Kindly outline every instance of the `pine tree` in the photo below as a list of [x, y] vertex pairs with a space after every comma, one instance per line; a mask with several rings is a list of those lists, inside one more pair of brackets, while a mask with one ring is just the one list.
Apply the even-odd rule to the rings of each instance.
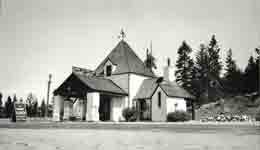
[[13, 99], [13, 103], [17, 102], [17, 98], [15, 93], [14, 95]]
[[192, 90], [192, 94], [193, 94], [197, 97], [198, 101], [199, 104], [206, 103], [208, 100], [208, 80], [208, 72], [210, 67], [209, 62], [209, 55], [208, 55], [206, 46], [203, 44], [200, 45], [200, 50], [196, 53], [195, 64], [194, 70], [193, 71]]
[[209, 62], [210, 68], [209, 73], [214, 76], [216, 77], [220, 77], [220, 74], [222, 69], [222, 65], [220, 59], [220, 54], [219, 56], [220, 49], [218, 45], [218, 43], [215, 37], [215, 35], [213, 35], [209, 44], [207, 47], [207, 49], [209, 57]]
[[176, 82], [184, 88], [188, 90], [191, 88], [192, 75], [194, 64], [194, 63], [190, 55], [192, 51], [191, 47], [184, 41], [183, 41], [181, 46], [179, 47], [178, 52], [178, 58], [176, 64], [176, 68], [177, 68], [175, 72], [176, 80]]
[[38, 102], [36, 100], [33, 104], [33, 115], [34, 117], [38, 117], [38, 114], [37, 116], [38, 112]]
[[2, 98], [3, 96], [1, 92], [0, 93], [0, 118], [4, 117], [4, 112], [2, 104], [3, 104]]
[[225, 63], [226, 63], [226, 67], [225, 69], [226, 71], [224, 75], [225, 88], [231, 93], [235, 94], [240, 93], [242, 92], [243, 84], [243, 74], [241, 70], [239, 70], [234, 59], [233, 58], [232, 51], [230, 48], [227, 53], [227, 57]]
[[258, 76], [257, 69], [258, 71], [258, 66], [253, 56], [251, 56], [248, 61], [248, 63], [245, 70], [244, 79], [245, 85], [244, 83], [245, 88], [244, 92], [249, 93], [258, 91], [257, 90], [258, 84], [257, 80], [258, 82]]
[[45, 108], [46, 110], [45, 106], [46, 108], [45, 101], [43, 98], [40, 108], [41, 110], [41, 117], [44, 117], [45, 113]]
[[30, 117], [32, 117], [32, 113], [33, 115], [32, 111], [33, 107], [32, 109], [33, 98], [33, 94], [31, 93], [29, 93], [26, 100], [26, 107], [27, 115]]
[[2, 107], [2, 103], [3, 105], [2, 98], [3, 96], [1, 92], [0, 93], [0, 110]]
[[255, 49], [256, 55], [257, 53], [256, 63], [258, 67], [257, 70], [257, 75], [258, 79], [257, 77], [258, 88], [258, 92], [260, 95], [260, 45], [259, 47]]
[[152, 70], [154, 67], [156, 70], [157, 67], [155, 61], [156, 60], [154, 56], [153, 56], [151, 51], [150, 53], [148, 49], [147, 48], [146, 57], [146, 58], [144, 62], [146, 67]]
[[7, 118], [10, 118], [13, 110], [11, 109], [13, 108], [12, 105], [12, 100], [10, 96], [8, 96], [7, 101], [5, 103], [5, 114]]

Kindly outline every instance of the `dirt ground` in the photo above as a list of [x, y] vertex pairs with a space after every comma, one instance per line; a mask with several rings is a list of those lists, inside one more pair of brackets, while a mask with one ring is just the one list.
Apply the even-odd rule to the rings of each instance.
[[122, 150], [170, 150], [174, 149], [181, 150], [251, 150], [260, 150], [260, 130], [256, 129], [244, 130], [230, 128], [229, 130], [216, 129], [204, 130], [191, 130], [161, 129], [135, 130], [105, 129], [31, 129], [12, 129], [0, 128], [0, 150], [81, 150], [86, 149], [93, 150], [113, 150], [117, 149]]

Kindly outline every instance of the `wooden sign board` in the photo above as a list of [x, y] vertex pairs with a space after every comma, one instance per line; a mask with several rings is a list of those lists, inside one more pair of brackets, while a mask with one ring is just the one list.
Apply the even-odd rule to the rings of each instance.
[[22, 103], [15, 103], [14, 107], [15, 109], [16, 121], [26, 121], [26, 104]]

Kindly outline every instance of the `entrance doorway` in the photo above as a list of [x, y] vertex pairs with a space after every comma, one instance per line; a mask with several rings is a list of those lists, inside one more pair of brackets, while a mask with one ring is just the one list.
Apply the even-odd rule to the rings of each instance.
[[145, 121], [150, 121], [151, 119], [151, 101], [149, 100], [141, 100], [139, 101], [140, 107], [140, 120]]
[[110, 120], [111, 104], [111, 98], [108, 96], [106, 96], [102, 95], [100, 99], [99, 112], [99, 117], [100, 121], [108, 121]]

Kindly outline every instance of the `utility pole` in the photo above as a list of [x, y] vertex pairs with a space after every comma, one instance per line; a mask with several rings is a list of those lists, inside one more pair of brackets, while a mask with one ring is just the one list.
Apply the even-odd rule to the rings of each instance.
[[259, 92], [258, 95], [260, 95], [260, 45], [257, 49], [256, 47], [256, 51], [258, 55], [258, 81], [259, 79], [258, 92]]
[[48, 113], [49, 99], [49, 95], [51, 82], [52, 74], [49, 74], [49, 77], [47, 91], [47, 102], [45, 112], [45, 117], [48, 117]]

